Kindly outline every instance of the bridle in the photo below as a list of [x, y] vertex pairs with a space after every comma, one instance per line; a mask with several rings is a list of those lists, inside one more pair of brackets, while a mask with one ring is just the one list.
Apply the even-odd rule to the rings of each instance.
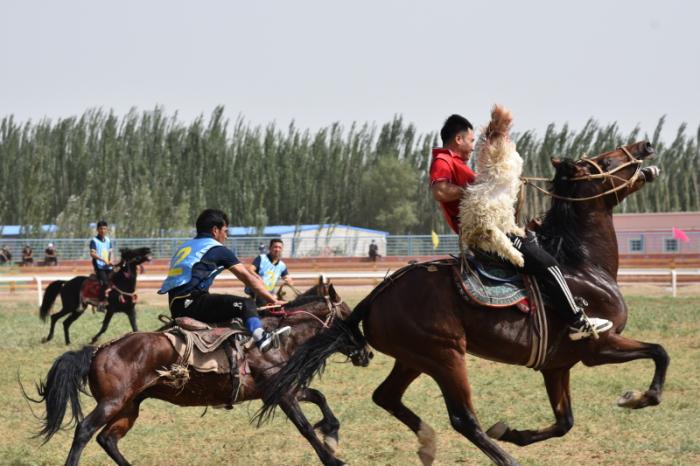
[[319, 322], [323, 328], [329, 328], [333, 322], [338, 313], [338, 309], [343, 303], [342, 299], [336, 302], [332, 300], [328, 293], [324, 293], [323, 297], [329, 312], [327, 316], [324, 320], [312, 313], [304, 310], [289, 311], [282, 307], [278, 309], [265, 309], [270, 315], [283, 318], [282, 319], [296, 315], [305, 314], [313, 318]]
[[[622, 151], [628, 157], [628, 161], [613, 169], [608, 171], [603, 170], [597, 161], [608, 153], [598, 155], [592, 158], [588, 158], [585, 154], [578, 160], [592, 165], [598, 172], [598, 173], [569, 178], [568, 181], [590, 181], [601, 180], [604, 182], [609, 181], [612, 187], [604, 192], [591, 196], [575, 198], [563, 196], [559, 195], [533, 184], [535, 182], [551, 182], [549, 178], [533, 177], [521, 177], [522, 187], [529, 185], [533, 187], [540, 192], [553, 198], [571, 202], [578, 202], [591, 200], [606, 196], [614, 193], [619, 204], [618, 192], [630, 186], [636, 182], [641, 172], [641, 167], [643, 160], [638, 159], [632, 155], [626, 147], [622, 146], [617, 149]], [[629, 179], [625, 179], [615, 174], [628, 166], [635, 166], [635, 171]], [[615, 186], [614, 180], [622, 181], [621, 185]]]

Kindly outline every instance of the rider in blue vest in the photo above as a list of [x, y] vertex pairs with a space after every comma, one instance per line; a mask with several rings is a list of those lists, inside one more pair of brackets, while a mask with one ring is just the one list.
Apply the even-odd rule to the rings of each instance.
[[224, 212], [214, 209], [206, 209], [201, 213], [196, 222], [197, 236], [181, 245], [171, 260], [168, 275], [158, 293], [168, 294], [171, 313], [174, 318], [187, 316], [208, 323], [226, 322], [234, 318], [241, 318], [252, 335], [259, 349], [264, 352], [272, 348], [279, 338], [288, 335], [292, 328], [287, 326], [269, 332], [264, 330], [254, 302], [250, 299], [231, 295], [213, 294], [208, 291], [216, 276], [225, 269], [229, 270], [249, 288], [271, 304], [284, 304], [267, 291], [259, 277], [249, 271], [238, 259], [232, 251], [223, 245], [228, 235], [229, 219]]
[[108, 229], [107, 221], [101, 220], [97, 222], [97, 235], [91, 239], [89, 247], [92, 260], [92, 264], [97, 278], [100, 284], [99, 295], [100, 305], [97, 310], [104, 311], [106, 290], [109, 283], [109, 275], [112, 269], [112, 244], [110, 238], [106, 236]]
[[[289, 275], [286, 265], [281, 259], [283, 248], [283, 241], [278, 238], [270, 240], [269, 247], [269, 252], [266, 254], [261, 254], [255, 258], [251, 266], [251, 270], [255, 272], [262, 280], [267, 291], [272, 292], [280, 279], [292, 286], [293, 284], [292, 279]], [[257, 304], [261, 304], [262, 301], [249, 287], [244, 290], [248, 295], [255, 299]]]

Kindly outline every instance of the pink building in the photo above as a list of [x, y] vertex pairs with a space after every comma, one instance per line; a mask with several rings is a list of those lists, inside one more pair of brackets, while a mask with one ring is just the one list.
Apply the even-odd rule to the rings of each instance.
[[[657, 254], [696, 254], [700, 256], [700, 212], [672, 212], [666, 213], [615, 214], [613, 218], [618, 240], [620, 254], [638, 254], [642, 255]], [[682, 230], [688, 238], [688, 242], [675, 238], [673, 232], [674, 228]]]

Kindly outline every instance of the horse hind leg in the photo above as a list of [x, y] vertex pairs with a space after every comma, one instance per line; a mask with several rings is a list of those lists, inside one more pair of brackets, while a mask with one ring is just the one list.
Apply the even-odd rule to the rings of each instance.
[[88, 442], [97, 430], [106, 424], [122, 406], [113, 402], [107, 403], [104, 400], [99, 402], [95, 409], [76, 425], [75, 432], [69, 455], [66, 461], [66, 466], [77, 466], [82, 452]]
[[433, 429], [411, 410], [404, 405], [401, 400], [403, 395], [410, 384], [419, 376], [420, 372], [407, 366], [396, 359], [393, 369], [384, 381], [373, 393], [373, 401], [403, 423], [417, 435], [420, 447], [417, 453], [423, 466], [428, 466], [432, 464], [436, 455], [436, 437]]
[[340, 423], [331, 410], [324, 395], [317, 389], [307, 388], [300, 391], [297, 396], [297, 400], [316, 404], [322, 413], [323, 418], [313, 426], [314, 430], [320, 433], [320, 437], [324, 444], [331, 452], [335, 454], [337, 450], [339, 439], [339, 433]]
[[569, 386], [569, 378], [570, 370], [565, 369], [542, 371], [551, 406], [555, 415], [555, 423], [548, 427], [537, 430], [520, 430], [512, 429], [503, 422], [497, 422], [486, 433], [492, 438], [522, 446], [545, 440], [554, 437], [560, 437], [564, 435], [572, 428], [574, 423]]
[[473, 443], [496, 464], [500, 466], [513, 466], [518, 465], [517, 461], [484, 433], [479, 424], [472, 405], [471, 396], [471, 390], [468, 382], [466, 367], [463, 355], [453, 351], [449, 355], [447, 354], [435, 361], [434, 365], [428, 373], [438, 384], [443, 394], [452, 427]]
[[60, 311], [50, 316], [50, 329], [48, 335], [41, 340], [43, 344], [53, 339], [54, 333], [55, 328], [57, 321], [66, 315], [70, 314], [71, 311], [64, 308], [63, 307]]
[[615, 363], [622, 363], [639, 359], [652, 359], [656, 365], [652, 381], [648, 390], [644, 392], [636, 391], [629, 391], [621, 396], [617, 403], [621, 407], [637, 409], [660, 404], [666, 374], [670, 361], [668, 354], [661, 345], [637, 341], [617, 334], [610, 334], [594, 352], [584, 357], [581, 361], [587, 366], [592, 366]]
[[71, 315], [63, 321], [64, 335], [65, 343], [67, 345], [71, 344], [69, 332], [69, 329], [73, 322], [79, 318], [84, 311], [76, 309], [76, 310], [72, 311]]
[[134, 424], [139, 414], [140, 401], [133, 401], [127, 405], [111, 420], [108, 423], [97, 436], [97, 441], [112, 459], [120, 466], [129, 466], [129, 462], [125, 458], [119, 450], [117, 445], [120, 439], [124, 437]]

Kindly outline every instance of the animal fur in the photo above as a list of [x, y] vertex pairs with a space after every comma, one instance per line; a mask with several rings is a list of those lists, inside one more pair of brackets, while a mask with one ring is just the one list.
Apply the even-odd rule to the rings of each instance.
[[522, 267], [524, 263], [523, 255], [512, 245], [506, 234], [525, 235], [524, 230], [515, 223], [515, 204], [518, 196], [523, 162], [508, 134], [512, 121], [512, 113], [504, 107], [497, 105], [492, 110], [490, 124], [482, 131], [475, 163], [477, 181], [466, 188], [460, 203], [460, 239], [465, 246], [495, 253], [517, 266]]

